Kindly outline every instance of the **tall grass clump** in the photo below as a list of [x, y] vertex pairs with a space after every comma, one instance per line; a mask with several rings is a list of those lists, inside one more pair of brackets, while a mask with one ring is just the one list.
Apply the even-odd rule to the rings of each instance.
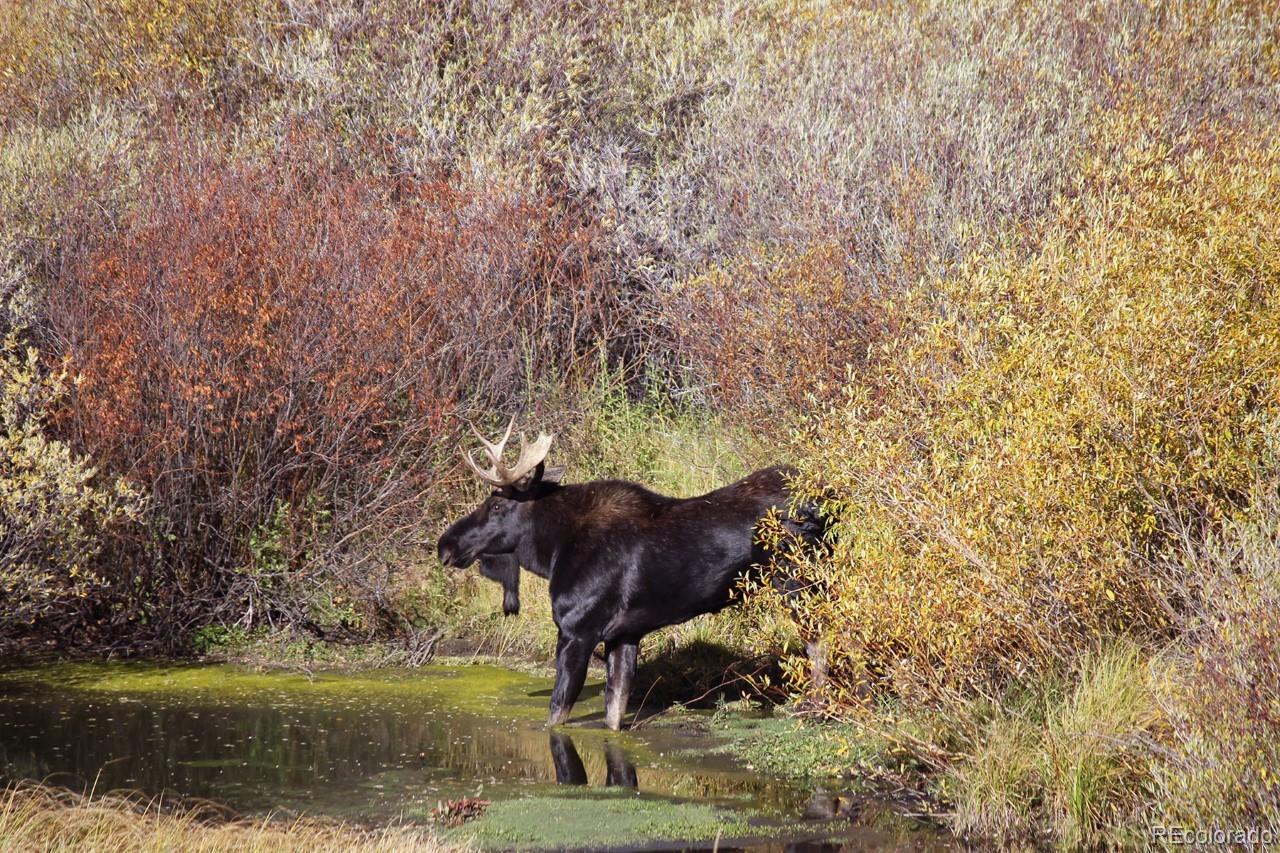
[[576, 418], [557, 453], [568, 464], [568, 475], [578, 481], [614, 477], [639, 481], [660, 492], [679, 497], [691, 497], [723, 486], [763, 464], [785, 461], [768, 457], [752, 424], [737, 424], [699, 405], [662, 393], [668, 382], [653, 375], [644, 379], [636, 393], [621, 372], [602, 369], [591, 383], [575, 391], [573, 401], [566, 406]]
[[1033, 685], [1010, 689], [995, 702], [970, 698], [951, 705], [944, 716], [958, 754], [942, 775], [941, 788], [955, 804], [954, 826], [967, 834], [1014, 843], [1049, 838], [1065, 848], [1086, 849], [1140, 843], [1147, 801], [1145, 789], [1155, 759], [1148, 745], [1163, 732], [1162, 702], [1167, 685], [1168, 667], [1153, 661], [1148, 650], [1123, 642], [1083, 655], [1073, 672], [1041, 678]]
[[928, 741], [951, 751], [937, 781], [937, 791], [954, 804], [954, 826], [966, 834], [1014, 843], [1041, 840], [1072, 849], [1177, 844], [1176, 831], [1198, 838], [1197, 846], [1227, 850], [1249, 845], [1247, 833], [1280, 827], [1275, 767], [1280, 758], [1278, 729], [1276, 579], [1280, 550], [1274, 426], [1266, 428], [1266, 448], [1258, 460], [1246, 507], [1187, 552], [1186, 605], [1177, 622], [1178, 634], [1153, 647], [1122, 640], [1083, 653], [1072, 670], [1046, 673], [1013, 684], [990, 699], [973, 694], [945, 696], [927, 716], [933, 724]]

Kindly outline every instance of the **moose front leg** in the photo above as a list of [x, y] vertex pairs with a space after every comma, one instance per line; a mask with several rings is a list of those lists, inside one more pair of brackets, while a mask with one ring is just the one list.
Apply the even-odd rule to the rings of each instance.
[[615, 641], [607, 645], [606, 713], [606, 724], [610, 729], [619, 730], [626, 711], [637, 661], [638, 643], [633, 641]]
[[584, 684], [591, 655], [598, 640], [569, 636], [561, 631], [557, 647], [555, 684], [553, 689], [548, 720], [548, 726], [560, 725], [567, 720], [570, 712], [580, 693]]

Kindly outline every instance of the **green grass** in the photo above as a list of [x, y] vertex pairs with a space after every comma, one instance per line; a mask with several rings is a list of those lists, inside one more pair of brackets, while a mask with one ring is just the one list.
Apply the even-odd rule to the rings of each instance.
[[955, 830], [964, 835], [1011, 844], [1051, 842], [1068, 850], [1139, 844], [1146, 784], [1155, 758], [1148, 745], [1164, 726], [1160, 702], [1170, 674], [1160, 658], [1131, 643], [1119, 642], [1086, 656], [1075, 671], [1042, 676], [994, 698], [971, 696], [917, 706], [883, 699], [848, 721], [810, 721], [781, 714], [755, 718], [735, 712], [714, 716], [710, 727], [727, 739], [725, 749], [761, 772], [808, 780], [838, 778], [874, 784], [878, 781], [928, 794]]
[[890, 739], [873, 734], [867, 728], [848, 722], [806, 720], [777, 710], [772, 716], [743, 715], [733, 702], [712, 719], [711, 729], [728, 740], [724, 749], [760, 772], [796, 779], [815, 781], [832, 778], [862, 779], [874, 771], [901, 767], [906, 757]]
[[762, 466], [787, 461], [776, 456], [777, 449], [762, 442], [757, 431], [701, 406], [665, 394], [675, 384], [659, 374], [648, 375], [637, 393], [623, 375], [602, 365], [592, 385], [568, 394], [564, 388], [547, 388], [535, 393], [554, 410], [573, 413], [572, 425], [558, 437], [552, 456], [566, 468], [566, 482], [579, 482], [604, 478], [632, 479], [664, 494], [680, 497], [696, 496], [731, 482]]
[[1168, 677], [1159, 660], [1131, 643], [1120, 642], [1084, 658], [1072, 678], [1048, 677], [1026, 689], [1009, 693], [997, 704], [974, 700], [958, 703], [945, 717], [962, 754], [946, 771], [938, 787], [955, 806], [954, 824], [961, 832], [1010, 841], [1027, 841], [1044, 834], [1068, 850], [1134, 843], [1142, 805], [1144, 780], [1150, 777], [1148, 739], [1162, 727], [1161, 691]]

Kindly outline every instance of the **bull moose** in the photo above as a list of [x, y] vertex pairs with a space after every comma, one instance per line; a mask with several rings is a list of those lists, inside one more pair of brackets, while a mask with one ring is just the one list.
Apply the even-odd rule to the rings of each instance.
[[545, 460], [554, 437], [541, 432], [531, 444], [522, 434], [518, 460], [508, 468], [502, 459], [515, 420], [498, 442], [491, 443], [472, 427], [488, 458], [488, 468], [478, 466], [472, 452], [462, 453], [471, 470], [494, 490], [474, 511], [450, 525], [438, 541], [438, 556], [444, 565], [462, 569], [479, 560], [483, 574], [504, 584], [504, 610], [518, 609], [517, 576], [521, 566], [549, 579], [553, 618], [558, 629], [555, 682], [547, 725], [564, 723], [581, 691], [593, 651], [603, 641], [606, 655], [606, 724], [614, 730], [620, 728], [630, 694], [640, 639], [652, 631], [727, 607], [738, 580], [773, 556], [756, 536], [757, 524], [774, 509], [794, 533], [811, 542], [821, 535], [821, 520], [812, 507], [794, 507], [788, 484], [790, 469], [769, 467], [697, 498], [668, 498], [633, 482], [612, 479], [565, 485], [546, 475]]

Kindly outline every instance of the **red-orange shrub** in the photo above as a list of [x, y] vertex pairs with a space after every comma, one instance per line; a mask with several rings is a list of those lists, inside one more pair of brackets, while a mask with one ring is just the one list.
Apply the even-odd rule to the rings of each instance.
[[[562, 204], [465, 190], [446, 180], [393, 180], [351, 175], [327, 159], [321, 146], [299, 139], [288, 151], [246, 162], [174, 148], [166, 164], [145, 179], [140, 199], [119, 227], [88, 226], [50, 291], [50, 320], [57, 344], [70, 356], [81, 381], [61, 421], [67, 433], [104, 465], [145, 485], [155, 500], [154, 561], [187, 579], [162, 588], [183, 599], [161, 604], [166, 613], [214, 603], [222, 615], [308, 623], [324, 619], [368, 626], [381, 609], [390, 566], [413, 543], [452, 428], [448, 415], [468, 400], [492, 405], [520, 393], [527, 378], [572, 369], [607, 332], [615, 309], [592, 275], [593, 229]], [[353, 597], [368, 606], [363, 613], [349, 609]]]

